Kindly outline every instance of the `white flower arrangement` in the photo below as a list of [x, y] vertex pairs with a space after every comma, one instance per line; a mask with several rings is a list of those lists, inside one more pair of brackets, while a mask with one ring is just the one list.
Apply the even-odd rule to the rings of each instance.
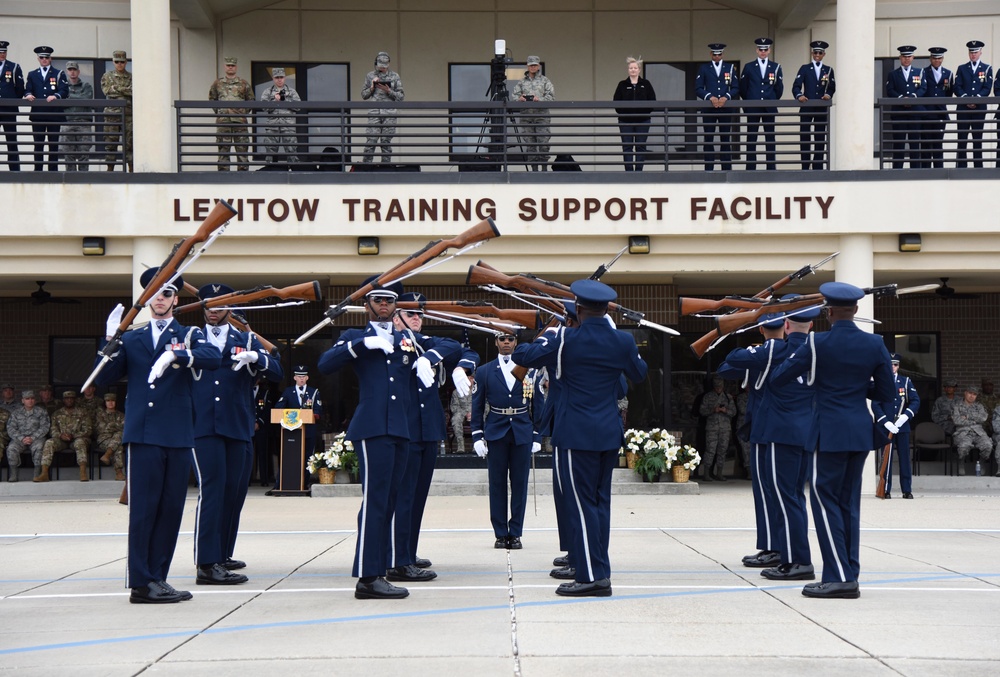
[[316, 474], [320, 468], [325, 468], [333, 470], [338, 470], [342, 468], [342, 461], [341, 457], [344, 452], [354, 452], [353, 444], [345, 438], [346, 433], [342, 432], [336, 435], [334, 439], [324, 451], [312, 454], [307, 461], [307, 468], [310, 474]]
[[620, 455], [631, 451], [639, 456], [660, 455], [665, 459], [668, 470], [675, 465], [681, 465], [689, 470], [693, 470], [700, 464], [701, 458], [699, 452], [690, 445], [682, 445], [665, 429], [655, 428], [649, 431], [630, 429], [625, 432], [625, 444], [620, 450]]

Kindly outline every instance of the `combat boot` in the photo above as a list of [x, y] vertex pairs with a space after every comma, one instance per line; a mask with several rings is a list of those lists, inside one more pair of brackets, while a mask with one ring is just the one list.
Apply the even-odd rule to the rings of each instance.
[[80, 473], [80, 481], [85, 482], [89, 481], [88, 470], [87, 463], [79, 463]]
[[115, 471], [115, 480], [120, 481], [124, 481], [126, 478], [121, 468], [116, 468]]
[[103, 465], [110, 465], [112, 461], [113, 451], [112, 449], [108, 449], [105, 454], [101, 456], [100, 461]]
[[50, 481], [49, 474], [49, 465], [42, 465], [41, 470], [38, 476], [33, 479], [34, 482], [46, 482]]

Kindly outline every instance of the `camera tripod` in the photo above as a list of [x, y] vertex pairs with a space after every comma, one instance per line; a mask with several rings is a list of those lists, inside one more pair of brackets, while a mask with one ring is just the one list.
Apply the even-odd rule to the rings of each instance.
[[[492, 108], [484, 119], [476, 145], [476, 151], [485, 150], [488, 160], [494, 162], [502, 161], [505, 149], [517, 149], [522, 160], [526, 160], [526, 154], [521, 138], [520, 131], [514, 113], [506, 110], [506, 102], [510, 99], [506, 84], [506, 69], [502, 58], [495, 58], [491, 63], [491, 81], [486, 94], [491, 102], [504, 102], [501, 109]], [[510, 134], [505, 134], [505, 114], [509, 125]], [[488, 136], [489, 142], [484, 147], [484, 141]], [[507, 158], [512, 157], [508, 151]], [[529, 169], [528, 163], [524, 168]]]

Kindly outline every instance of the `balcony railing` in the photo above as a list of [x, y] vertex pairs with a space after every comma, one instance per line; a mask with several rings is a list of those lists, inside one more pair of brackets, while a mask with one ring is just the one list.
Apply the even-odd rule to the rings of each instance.
[[[994, 135], [995, 121], [1000, 114], [990, 105], [1000, 103], [1000, 97], [976, 98], [938, 98], [878, 99], [876, 106], [877, 153], [880, 169], [926, 169], [950, 167], [959, 168], [992, 166], [994, 159], [1000, 160], [997, 144], [1000, 133]], [[978, 105], [978, 110], [969, 109], [969, 104]]]

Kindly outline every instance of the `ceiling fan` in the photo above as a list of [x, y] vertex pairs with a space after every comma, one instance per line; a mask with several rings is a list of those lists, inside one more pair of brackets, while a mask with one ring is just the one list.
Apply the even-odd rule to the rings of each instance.
[[979, 294], [963, 293], [959, 293], [947, 284], [950, 278], [946, 277], [940, 277], [941, 285], [934, 290], [934, 294], [939, 298], [946, 301], [951, 300], [979, 299]]
[[35, 281], [39, 288], [30, 294], [32, 305], [44, 305], [48, 303], [75, 304], [80, 304], [79, 300], [63, 297], [55, 297], [49, 292], [44, 289], [45, 281]]

